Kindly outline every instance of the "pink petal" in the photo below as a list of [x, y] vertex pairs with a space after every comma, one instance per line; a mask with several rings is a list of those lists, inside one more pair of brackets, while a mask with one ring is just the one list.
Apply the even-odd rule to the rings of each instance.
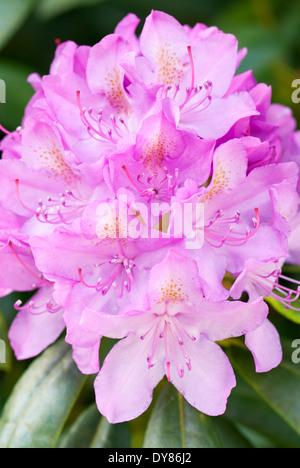
[[183, 137], [181, 132], [176, 129], [175, 125], [170, 122], [165, 116], [163, 112], [160, 112], [159, 114], [151, 116], [144, 120], [140, 131], [137, 136], [137, 140], [135, 150], [135, 157], [137, 160], [141, 160], [146, 168], [153, 172], [165, 165], [166, 161], [174, 159], [178, 161], [185, 148]]
[[181, 379], [176, 371], [171, 372], [171, 381], [173, 384], [189, 403], [203, 413], [213, 416], [217, 416], [223, 414], [226, 409], [227, 400], [233, 387], [235, 387], [236, 383], [233, 370], [226, 355], [219, 346], [214, 343], [209, 341], [205, 336], [201, 336], [199, 340], [190, 344], [187, 350], [188, 355], [191, 360], [191, 370], [185, 369], [184, 375]]
[[115, 28], [115, 34], [116, 34], [124, 38], [130, 43], [131, 47], [137, 50], [138, 50], [138, 42], [137, 38], [135, 34], [135, 31], [137, 27], [140, 22], [140, 20], [135, 14], [131, 13], [130, 13], [124, 17]]
[[[32, 167], [28, 167], [22, 160], [1, 160], [0, 171], [0, 179], [1, 187], [0, 200], [3, 207], [21, 216], [28, 217], [33, 215], [32, 210], [37, 211], [39, 199], [46, 199], [50, 194], [62, 192], [65, 186], [62, 182], [49, 177], [46, 168], [41, 168], [34, 171]], [[15, 179], [19, 179], [19, 197], [17, 194]], [[26, 210], [23, 205], [27, 206]]]
[[[211, 182], [200, 201], [208, 204], [215, 201], [218, 195], [223, 195], [224, 192], [230, 192], [235, 188], [239, 188], [240, 184], [243, 183], [246, 177], [247, 165], [248, 161], [246, 152], [243, 147], [240, 141], [235, 139], [223, 144], [216, 149], [213, 159], [213, 166], [214, 168]], [[207, 217], [207, 212], [205, 214]]]
[[126, 337], [134, 330], [141, 336], [150, 328], [153, 322], [152, 316], [146, 312], [143, 313], [138, 311], [131, 311], [129, 315], [114, 315], [96, 311], [96, 310], [84, 308], [80, 322], [81, 329], [88, 334], [91, 333], [99, 333], [99, 337], [104, 336], [111, 338], [118, 339]]
[[6, 289], [0, 288], [0, 298], [4, 297], [8, 295], [13, 291], [9, 289]]
[[[21, 247], [12, 243], [12, 248], [8, 244], [0, 249], [0, 259], [1, 264], [0, 275], [0, 288], [9, 289], [16, 291], [30, 291], [37, 288], [38, 286], [43, 284], [43, 282], [40, 278], [40, 273], [36, 267], [34, 260], [29, 248]], [[12, 249], [13, 248], [15, 253], [13, 253]]]
[[257, 329], [246, 334], [245, 339], [245, 343], [252, 353], [255, 361], [256, 372], [261, 373], [267, 372], [279, 365], [282, 359], [282, 349], [280, 341], [280, 337], [275, 327], [269, 320], [265, 320], [265, 322]]
[[80, 281], [78, 270], [81, 268], [83, 269], [94, 270], [95, 259], [100, 252], [91, 241], [87, 240], [81, 236], [72, 233], [55, 231], [52, 235], [46, 237], [32, 237], [30, 241], [33, 254], [37, 265], [46, 275], [53, 275], [57, 277], [65, 278]]
[[217, 33], [199, 41], [192, 50], [195, 68], [195, 83], [201, 85], [206, 82], [211, 82], [213, 86], [213, 95], [223, 97], [228, 89], [236, 70], [237, 60], [237, 39], [232, 35], [218, 31]]
[[97, 344], [92, 347], [88, 348], [80, 348], [73, 345], [73, 352], [72, 356], [77, 366], [82, 373], [86, 375], [95, 374], [99, 372], [99, 354], [100, 340]]
[[97, 44], [91, 50], [87, 67], [87, 76], [89, 87], [93, 93], [101, 92], [105, 94], [107, 101], [116, 113], [120, 114], [127, 113], [129, 109], [129, 104], [123, 84], [125, 71], [118, 65], [124, 56], [128, 51], [129, 47], [127, 42], [116, 34], [112, 34], [105, 37]]
[[53, 178], [59, 182], [63, 182], [72, 187], [77, 181], [77, 177], [66, 158], [66, 154], [63, 147], [62, 140], [56, 128], [44, 122], [29, 118], [28, 118], [22, 134], [23, 149], [22, 147], [22, 158], [29, 167], [35, 170], [45, 169]]
[[158, 11], [153, 11], [146, 19], [140, 38], [140, 44], [142, 53], [150, 62], [154, 71], [154, 75], [152, 81], [158, 81], [164, 83], [166, 86], [179, 84], [184, 78], [186, 72], [185, 64], [189, 61], [188, 56], [187, 47], [190, 43], [189, 37], [181, 24], [173, 17], [165, 13]]
[[151, 343], [152, 337], [147, 337], [142, 341], [134, 333], [123, 340], [116, 344], [106, 358], [95, 383], [96, 400], [99, 411], [113, 424], [134, 419], [143, 413], [149, 406], [152, 400], [152, 396], [153, 390], [164, 375], [164, 367], [160, 361], [148, 370], [147, 356], [151, 349]]
[[246, 117], [258, 114], [253, 101], [247, 92], [240, 92], [221, 99], [214, 97], [208, 107], [204, 110], [199, 110], [183, 113], [180, 120], [180, 123], [183, 128], [188, 127], [195, 130], [201, 138], [209, 138], [218, 139], [224, 136], [236, 122]]
[[105, 296], [93, 289], [87, 288], [80, 283], [76, 283], [72, 288], [64, 302], [65, 313], [64, 314], [64, 319], [67, 328], [66, 341], [74, 346], [89, 348], [94, 347], [99, 341], [103, 334], [96, 324], [91, 323], [90, 327], [87, 332], [80, 324], [84, 309], [89, 307], [93, 310], [96, 309], [97, 311], [102, 310], [109, 312], [111, 314], [116, 314], [118, 311], [118, 305], [115, 300], [115, 296], [109, 293]]
[[[43, 313], [35, 314], [29, 312], [28, 309], [23, 309], [18, 314], [11, 325], [8, 336], [12, 347], [15, 353], [17, 358], [21, 360], [31, 358], [39, 354], [57, 339], [65, 328], [65, 324], [63, 318], [63, 309], [55, 313], [51, 313], [45, 310]], [[43, 288], [32, 298], [37, 305], [41, 305], [41, 309], [51, 297], [51, 290], [48, 288]]]
[[200, 286], [198, 270], [196, 262], [192, 259], [172, 249], [171, 249], [166, 257], [163, 261], [152, 268], [149, 281], [149, 295], [151, 304], [161, 303], [167, 301], [175, 302], [186, 301], [190, 301], [196, 303], [202, 300], [202, 296]]
[[198, 265], [201, 288], [206, 299], [210, 301], [219, 301], [228, 299], [229, 294], [222, 284], [222, 282], [226, 272], [228, 261], [224, 255], [222, 255], [222, 251], [218, 251], [206, 243], [205, 243], [201, 249], [195, 250], [190, 250], [190, 256], [195, 259]]
[[212, 341], [221, 341], [228, 338], [241, 336], [248, 332], [254, 331], [263, 324], [267, 317], [268, 313], [268, 307], [261, 297], [251, 303], [247, 303], [236, 301], [214, 302], [203, 301], [197, 309], [197, 303], [194, 308], [195, 311], [193, 315], [181, 314], [180, 318], [186, 329], [190, 329], [195, 336], [197, 336], [197, 330], [204, 334]]
[[70, 74], [73, 70], [74, 58], [78, 45], [71, 41], [67, 41], [59, 45], [56, 50], [55, 54], [55, 58], [52, 63], [50, 71], [51, 75], [59, 75]]

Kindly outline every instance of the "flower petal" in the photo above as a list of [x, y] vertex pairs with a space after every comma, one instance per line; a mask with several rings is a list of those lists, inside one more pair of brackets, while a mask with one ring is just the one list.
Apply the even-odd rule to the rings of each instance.
[[171, 381], [173, 384], [186, 399], [189, 403], [203, 413], [213, 416], [222, 415], [225, 411], [228, 397], [236, 383], [233, 370], [226, 355], [219, 346], [212, 342], [202, 335], [196, 342], [190, 343], [187, 351], [191, 362], [191, 370], [186, 370], [182, 379], [175, 371], [171, 376]]
[[91, 49], [87, 67], [87, 78], [90, 88], [93, 93], [101, 92], [105, 94], [107, 101], [115, 112], [119, 114], [127, 113], [129, 110], [129, 104], [123, 84], [124, 75], [124, 71], [119, 64], [123, 56], [128, 52], [129, 46], [126, 40], [116, 34], [112, 34], [105, 37]]
[[180, 321], [184, 324], [186, 329], [191, 330], [194, 335], [197, 336], [197, 330], [201, 330], [211, 341], [221, 341], [228, 338], [241, 336], [248, 332], [255, 330], [263, 324], [268, 314], [268, 307], [261, 297], [251, 303], [246, 303], [238, 301], [214, 302], [203, 301], [193, 315], [181, 314]]
[[269, 320], [265, 320], [262, 326], [255, 330], [246, 334], [245, 339], [245, 343], [252, 353], [255, 361], [256, 372], [260, 373], [267, 372], [279, 365], [282, 359], [282, 349], [280, 341], [280, 337], [275, 327]]
[[198, 110], [182, 113], [180, 121], [180, 125], [184, 128], [188, 127], [197, 131], [200, 137], [205, 138], [219, 139], [225, 135], [238, 120], [258, 114], [253, 101], [247, 92], [239, 92], [231, 95], [225, 98], [213, 98], [209, 106], [204, 110]]
[[152, 268], [149, 281], [149, 295], [151, 304], [166, 302], [182, 302], [191, 301], [194, 303], [201, 301], [203, 296], [201, 292], [197, 265], [194, 260], [173, 249], [171, 249], [163, 261]]
[[110, 423], [118, 423], [134, 419], [143, 413], [149, 406], [152, 400], [153, 389], [163, 377], [165, 372], [163, 365], [159, 362], [148, 370], [147, 356], [151, 349], [151, 336], [142, 341], [133, 333], [126, 338], [115, 345], [112, 350], [105, 359], [103, 366], [95, 382], [96, 401], [99, 411], [107, 418]]
[[82, 373], [86, 375], [95, 374], [99, 372], [99, 354], [100, 340], [93, 347], [89, 348], [80, 348], [73, 345], [73, 352], [72, 356], [77, 366]]
[[173, 17], [165, 13], [158, 11], [153, 11], [147, 18], [141, 34], [140, 41], [141, 49], [142, 53], [150, 62], [154, 71], [153, 81], [163, 82], [166, 86], [173, 86], [178, 84], [184, 79], [186, 72], [186, 63], [189, 61], [188, 56], [187, 47], [190, 43], [189, 37], [181, 24]]
[[[42, 313], [34, 314], [35, 313], [30, 313], [28, 308], [24, 308], [18, 313], [11, 326], [9, 332], [9, 337], [11, 345], [15, 353], [17, 358], [21, 360], [31, 358], [39, 354], [57, 339], [65, 328], [65, 324], [63, 318], [63, 308], [55, 313], [51, 313], [46, 310]], [[49, 288], [42, 288], [33, 298], [33, 299], [37, 305], [43, 305], [48, 301], [51, 296], [51, 289], [49, 294]]]

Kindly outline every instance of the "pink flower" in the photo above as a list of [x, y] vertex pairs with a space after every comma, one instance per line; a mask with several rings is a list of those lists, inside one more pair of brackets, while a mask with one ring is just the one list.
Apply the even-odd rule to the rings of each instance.
[[0, 281], [0, 288], [3, 295], [7, 295], [10, 291], [22, 291], [33, 290], [43, 285], [44, 281], [42, 275], [37, 269], [29, 246], [27, 240], [27, 236], [20, 232], [25, 221], [22, 217], [0, 206], [0, 252], [1, 258]]
[[[210, 415], [222, 414], [235, 380], [230, 363], [217, 342], [241, 335], [253, 355], [257, 372], [265, 372], [279, 364], [282, 356], [279, 335], [267, 317], [268, 309], [262, 298], [285, 291], [284, 303], [292, 307], [295, 294], [281, 286], [281, 267], [287, 259], [300, 263], [297, 236], [299, 229], [299, 138], [291, 110], [271, 103], [271, 88], [256, 81], [251, 71], [238, 75], [237, 70], [246, 53], [245, 48], [239, 51], [236, 37], [198, 23], [193, 28], [181, 25], [174, 17], [159, 11], [151, 11], [138, 37], [135, 32], [139, 19], [133, 14], [126, 16], [111, 34], [92, 47], [80, 46], [71, 41], [58, 45], [48, 76], [30, 75], [29, 80], [35, 92], [26, 109], [21, 127], [11, 133], [0, 126], [6, 135], [1, 142], [2, 158], [0, 162], [0, 296], [15, 291], [37, 291], [26, 304], [16, 303], [17, 315], [8, 334], [18, 359], [34, 357], [55, 340], [66, 327], [65, 339], [73, 348], [73, 358], [83, 373], [98, 373], [95, 385], [98, 408], [112, 423], [136, 418], [150, 405], [153, 389], [165, 375], [194, 407]], [[121, 339], [109, 354], [99, 372], [99, 348], [102, 336]], [[236, 281], [230, 291], [224, 287], [223, 280], [226, 272]], [[228, 301], [229, 296], [238, 300], [244, 290], [249, 292], [249, 302]], [[184, 211], [201, 205], [204, 210], [196, 211]]]
[[238, 336], [255, 329], [263, 323], [268, 313], [266, 304], [260, 299], [251, 304], [237, 302], [213, 303], [207, 302], [200, 293], [197, 265], [194, 261], [174, 251], [170, 251], [167, 257], [151, 270], [144, 310], [133, 310], [122, 315], [113, 316], [89, 309], [83, 311], [81, 326], [88, 335], [96, 330], [100, 335], [115, 338], [125, 338], [118, 343], [109, 354], [95, 382], [96, 396], [99, 410], [113, 423], [135, 418], [145, 411], [151, 402], [153, 389], [165, 374], [168, 378], [192, 405], [206, 414], [215, 415], [222, 414], [225, 410], [227, 398], [235, 384], [234, 374], [227, 358], [219, 346], [213, 343], [230, 337]]
[[[297, 166], [291, 163], [265, 166], [254, 170], [247, 176], [247, 166], [248, 160], [244, 142], [238, 139], [234, 139], [218, 147], [214, 154], [212, 178], [208, 187], [194, 188], [194, 192], [190, 192], [187, 188], [179, 188], [174, 199], [174, 220], [177, 214], [177, 208], [182, 211], [182, 204], [198, 202], [204, 204], [204, 212], [203, 219], [194, 219], [190, 234], [185, 241], [189, 243], [188, 253], [198, 262], [204, 293], [209, 300], [222, 299], [228, 297], [228, 292], [222, 287], [222, 280], [227, 270], [234, 275], [242, 271], [247, 259], [251, 258], [264, 262], [275, 260], [288, 256], [288, 237], [290, 233], [290, 217], [288, 213], [298, 209], [298, 199], [295, 186], [297, 179]], [[289, 194], [290, 210], [280, 208], [273, 205], [278, 198], [282, 204], [285, 197], [275, 196], [278, 191]], [[196, 241], [198, 235], [203, 241], [203, 245], [199, 246]]]

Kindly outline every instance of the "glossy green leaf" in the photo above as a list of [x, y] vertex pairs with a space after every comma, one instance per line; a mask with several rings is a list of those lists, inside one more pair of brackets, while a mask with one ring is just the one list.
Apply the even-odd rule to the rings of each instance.
[[84, 382], [85, 378], [78, 370], [72, 358], [72, 349], [63, 340], [47, 349], [40, 357], [36, 358], [18, 382], [4, 408], [0, 422], [0, 448], [49, 448], [54, 447], [62, 430], [66, 420], [78, 396]]
[[279, 446], [275, 444], [275, 442], [270, 439], [262, 434], [261, 432], [258, 432], [246, 426], [239, 424], [237, 424], [238, 429], [243, 436], [248, 440], [252, 447], [253, 448], [283, 448]]
[[230, 358], [235, 370], [276, 413], [298, 434], [300, 434], [300, 367], [295, 366], [291, 360], [291, 356], [287, 356], [279, 366], [269, 372], [261, 374], [256, 373], [255, 370], [252, 356], [250, 352], [235, 348], [232, 348], [230, 352]]
[[145, 448], [221, 448], [221, 442], [212, 418], [202, 414], [186, 402], [182, 395], [170, 384], [167, 384], [159, 396], [155, 405], [148, 424], [145, 436], [144, 445]]
[[44, 19], [51, 19], [57, 16], [79, 7], [85, 7], [89, 6], [96, 5], [104, 1], [105, 0], [42, 0], [39, 8], [38, 9], [38, 14]]
[[245, 382], [241, 379], [238, 379], [238, 382], [229, 399], [225, 416], [239, 425], [242, 425], [268, 439], [272, 441], [277, 446], [284, 448], [291, 448], [295, 447], [300, 448], [300, 437], [274, 410]]
[[231, 421], [228, 420], [224, 417], [218, 417], [213, 419], [221, 442], [222, 448], [252, 448], [252, 445], [250, 443]]
[[[293, 321], [295, 323], [300, 324], [300, 311], [289, 309], [291, 308], [285, 308], [285, 306], [279, 301], [271, 297], [267, 297], [269, 298], [266, 298], [266, 302], [277, 312], [289, 320]], [[298, 299], [293, 303], [293, 307], [298, 308], [296, 307], [300, 308], [300, 300]]]
[[97, 408], [96, 404], [93, 404], [85, 410], [62, 436], [56, 448], [130, 448], [130, 432], [128, 423], [116, 424], [109, 424], [106, 418], [102, 417]]
[[95, 404], [93, 404], [86, 409], [85, 409], [71, 426], [62, 436], [56, 448], [89, 448], [90, 445], [93, 439], [101, 420], [101, 416]]
[[90, 448], [130, 448], [130, 432], [128, 423], [115, 424], [113, 425], [108, 422], [106, 418], [102, 417], [94, 437], [90, 445]]
[[35, 7], [38, 0], [0, 0], [0, 50], [4, 47], [9, 40], [22, 25], [25, 20]]

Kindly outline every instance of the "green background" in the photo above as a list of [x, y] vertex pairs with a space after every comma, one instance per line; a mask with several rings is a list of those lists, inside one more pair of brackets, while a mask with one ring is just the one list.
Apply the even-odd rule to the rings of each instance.
[[[300, 365], [292, 362], [292, 340], [300, 338], [300, 313], [288, 314], [273, 302], [270, 316], [280, 332], [285, 352], [284, 360], [279, 368], [265, 375], [256, 375], [253, 370], [253, 361], [240, 339], [223, 344], [237, 373], [238, 387], [233, 391], [225, 417], [209, 418], [198, 413], [185, 402], [164, 380], [155, 391], [153, 404], [144, 415], [129, 424], [111, 426], [101, 417], [94, 406], [93, 377], [86, 378], [80, 375], [72, 363], [69, 348], [60, 341], [40, 357], [23, 362], [16, 362], [7, 342], [7, 330], [15, 314], [13, 304], [20, 295], [14, 294], [0, 301], [0, 336], [7, 344], [7, 364], [0, 366], [0, 447], [142, 447], [300, 447]], [[176, 17], [181, 23], [192, 25], [199, 21], [237, 35], [241, 47], [248, 47], [248, 54], [239, 71], [253, 69], [256, 79], [273, 87], [273, 101], [292, 107], [296, 119], [300, 124], [300, 106], [292, 103], [292, 82], [300, 77], [300, 0], [159, 0], [47, 0], [0, 0], [0, 78], [5, 80], [7, 87], [7, 104], [0, 104], [0, 123], [11, 130], [20, 125], [25, 106], [33, 92], [25, 79], [31, 73], [47, 74], [55, 52], [55, 40], [73, 40], [79, 44], [92, 45], [100, 41], [103, 36], [112, 33], [117, 23], [130, 11], [142, 19], [138, 31], [152, 8], [162, 10]], [[101, 349], [102, 360], [112, 343], [104, 340]], [[299, 278], [298, 268], [290, 272]]]

